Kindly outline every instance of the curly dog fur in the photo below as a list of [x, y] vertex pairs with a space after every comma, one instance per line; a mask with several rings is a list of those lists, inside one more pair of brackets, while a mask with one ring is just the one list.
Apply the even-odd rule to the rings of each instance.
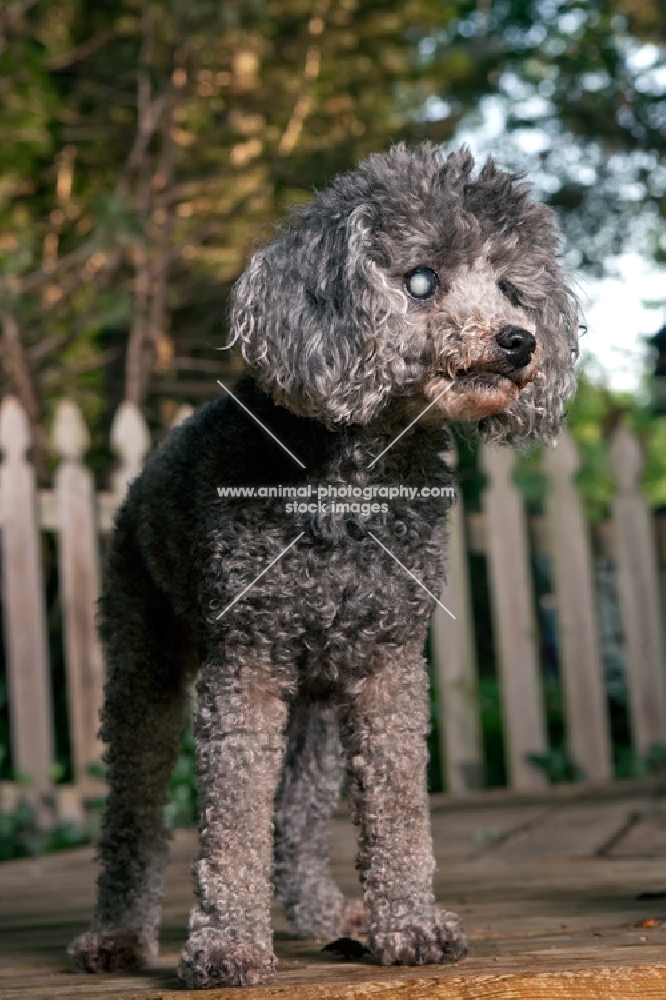
[[[198, 672], [195, 730], [200, 790], [200, 856], [195, 865], [198, 897], [178, 973], [191, 988], [270, 982], [275, 966], [269, 915], [273, 889], [298, 935], [327, 938], [363, 932], [382, 963], [437, 963], [462, 958], [467, 947], [456, 916], [436, 906], [432, 886], [434, 866], [426, 788], [428, 685], [422, 653], [432, 601], [414, 578], [436, 593], [443, 579], [442, 542], [448, 500], [400, 496], [369, 511], [303, 504], [288, 512], [283, 498], [221, 499], [216, 487], [327, 484], [360, 488], [372, 483], [446, 487], [452, 480], [442, 458], [450, 421], [475, 424], [484, 439], [515, 445], [535, 438], [553, 443], [574, 387], [573, 364], [577, 349], [577, 304], [558, 262], [558, 236], [551, 211], [532, 200], [524, 182], [488, 161], [477, 176], [466, 149], [445, 157], [428, 144], [370, 156], [294, 216], [269, 245], [255, 253], [233, 291], [230, 341], [240, 343], [249, 371], [237, 387], [238, 400], [302, 461], [304, 472], [236, 401], [224, 397], [203, 407], [152, 454], [118, 514], [101, 601], [101, 629], [108, 673], [102, 723], [110, 791], [99, 848], [98, 900], [92, 928], [72, 943], [68, 952], [80, 970], [118, 969], [151, 963], [155, 959], [166, 843], [162, 812], [185, 709], [187, 681]], [[364, 903], [345, 900], [329, 874], [327, 828], [343, 775], [345, 757], [358, 836]]]

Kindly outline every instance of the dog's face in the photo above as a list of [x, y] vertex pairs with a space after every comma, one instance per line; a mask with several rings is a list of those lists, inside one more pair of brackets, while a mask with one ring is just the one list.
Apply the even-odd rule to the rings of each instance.
[[255, 255], [236, 286], [232, 306], [232, 340], [240, 340], [246, 360], [264, 389], [295, 412], [318, 418], [328, 426], [370, 423], [394, 399], [406, 401], [415, 414], [433, 402], [430, 412], [445, 421], [475, 421], [485, 438], [512, 442], [531, 437], [553, 440], [562, 421], [564, 403], [574, 389], [573, 364], [577, 351], [577, 301], [566, 285], [558, 260], [559, 240], [551, 211], [530, 199], [528, 189], [517, 177], [498, 170], [490, 160], [475, 179], [471, 155], [463, 149], [442, 162], [427, 143], [412, 152], [401, 146], [363, 161], [355, 172], [340, 177], [303, 212], [285, 234]]
[[451, 268], [435, 263], [410, 268], [401, 278], [407, 299], [407, 321], [414, 331], [414, 339], [428, 345], [427, 371], [419, 387], [425, 399], [432, 401], [439, 414], [452, 421], [477, 421], [504, 411], [517, 400], [522, 389], [537, 378], [541, 370], [542, 348], [538, 345], [536, 317], [523, 303], [515, 286], [489, 260], [484, 252], [477, 260]]

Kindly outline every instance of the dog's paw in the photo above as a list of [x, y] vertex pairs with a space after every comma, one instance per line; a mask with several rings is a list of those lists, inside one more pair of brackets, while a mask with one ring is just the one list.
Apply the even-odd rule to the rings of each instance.
[[418, 917], [398, 930], [378, 931], [371, 934], [370, 945], [374, 954], [378, 956], [384, 965], [401, 964], [405, 965], [438, 964], [458, 961], [466, 956], [467, 950], [466, 938], [459, 924], [459, 917], [455, 914], [434, 908], [426, 918]]
[[275, 973], [275, 958], [271, 950], [260, 949], [255, 945], [232, 940], [223, 940], [214, 929], [208, 928], [191, 934], [183, 949], [177, 975], [190, 989], [204, 989], [268, 984], [273, 981]]
[[156, 940], [139, 932], [127, 930], [98, 928], [90, 930], [78, 936], [67, 946], [67, 953], [73, 971], [92, 973], [129, 971], [149, 967], [155, 963], [158, 949]]

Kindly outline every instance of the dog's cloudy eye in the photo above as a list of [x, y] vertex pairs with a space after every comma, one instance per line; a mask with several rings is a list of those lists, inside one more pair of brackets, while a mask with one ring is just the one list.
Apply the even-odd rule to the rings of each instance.
[[498, 281], [498, 287], [500, 291], [509, 301], [514, 307], [519, 308], [523, 305], [516, 290], [509, 282], [502, 280]]
[[429, 267], [418, 267], [408, 272], [404, 278], [405, 287], [409, 294], [414, 298], [422, 300], [431, 297], [435, 292], [439, 286], [440, 282], [437, 273]]

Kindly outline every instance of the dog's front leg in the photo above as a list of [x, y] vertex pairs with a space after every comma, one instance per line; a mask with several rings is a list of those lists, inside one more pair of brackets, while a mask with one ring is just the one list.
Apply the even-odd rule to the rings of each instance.
[[379, 649], [376, 667], [370, 675], [350, 684], [344, 703], [342, 732], [349, 763], [355, 822], [360, 825], [360, 846], [357, 864], [364, 887], [365, 904], [370, 914], [369, 944], [384, 964], [417, 964], [455, 961], [465, 956], [467, 946], [456, 915], [435, 907], [433, 888], [434, 859], [431, 839], [426, 777], [427, 753], [426, 737], [429, 724], [428, 683], [420, 649], [392, 648]]
[[284, 686], [277, 681], [268, 663], [255, 648], [242, 651], [221, 663], [217, 647], [203, 667], [198, 686], [198, 707], [194, 718], [200, 801], [200, 855], [195, 867], [199, 904], [191, 912], [188, 937], [179, 966], [179, 975], [190, 987], [204, 988], [258, 984], [273, 980], [275, 962], [270, 924], [273, 802], [283, 759], [287, 705], [282, 696]]

